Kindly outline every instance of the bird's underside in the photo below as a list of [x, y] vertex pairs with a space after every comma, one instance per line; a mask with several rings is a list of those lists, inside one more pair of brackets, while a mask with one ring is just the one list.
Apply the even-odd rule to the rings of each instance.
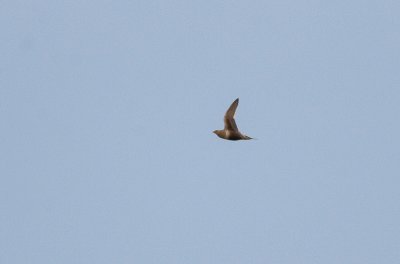
[[238, 97], [230, 106], [225, 114], [224, 119], [224, 125], [225, 125], [223, 130], [215, 130], [214, 133], [219, 137], [228, 140], [248, 140], [253, 138], [243, 134], [239, 131], [234, 118], [235, 113], [238, 106], [239, 101]]

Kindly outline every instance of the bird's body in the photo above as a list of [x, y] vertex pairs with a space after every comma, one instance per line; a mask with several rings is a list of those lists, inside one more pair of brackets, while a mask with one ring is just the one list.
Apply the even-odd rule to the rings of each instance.
[[225, 114], [224, 119], [224, 123], [225, 125], [223, 130], [218, 130], [212, 131], [219, 137], [228, 140], [247, 140], [252, 139], [252, 138], [248, 136], [241, 133], [238, 129], [234, 118], [235, 112], [239, 102], [239, 98], [237, 98], [230, 106]]

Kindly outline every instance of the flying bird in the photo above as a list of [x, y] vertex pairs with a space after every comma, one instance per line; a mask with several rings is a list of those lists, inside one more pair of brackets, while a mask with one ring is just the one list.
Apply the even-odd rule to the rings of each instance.
[[214, 133], [219, 137], [228, 140], [249, 140], [253, 138], [243, 134], [239, 131], [234, 118], [235, 112], [238, 106], [239, 101], [238, 97], [230, 106], [225, 114], [224, 119], [224, 125], [225, 125], [223, 130], [214, 130], [213, 133]]

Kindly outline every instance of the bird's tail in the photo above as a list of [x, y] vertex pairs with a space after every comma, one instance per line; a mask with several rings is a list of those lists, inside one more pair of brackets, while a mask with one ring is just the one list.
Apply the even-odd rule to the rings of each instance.
[[246, 135], [243, 135], [243, 139], [246, 140], [248, 140], [255, 139]]

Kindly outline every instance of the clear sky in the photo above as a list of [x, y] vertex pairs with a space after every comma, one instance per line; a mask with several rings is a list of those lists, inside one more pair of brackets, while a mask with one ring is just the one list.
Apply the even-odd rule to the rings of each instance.
[[[400, 264], [400, 1], [333, 1], [301, 0], [249, 1], [13, 1], [1, 1], [0, 16], [0, 263], [56, 263], [219, 264], [223, 263], [332, 264]], [[259, 140], [234, 142], [220, 140], [211, 131], [223, 128], [223, 114], [237, 96], [241, 99], [235, 118], [242, 132]]]

